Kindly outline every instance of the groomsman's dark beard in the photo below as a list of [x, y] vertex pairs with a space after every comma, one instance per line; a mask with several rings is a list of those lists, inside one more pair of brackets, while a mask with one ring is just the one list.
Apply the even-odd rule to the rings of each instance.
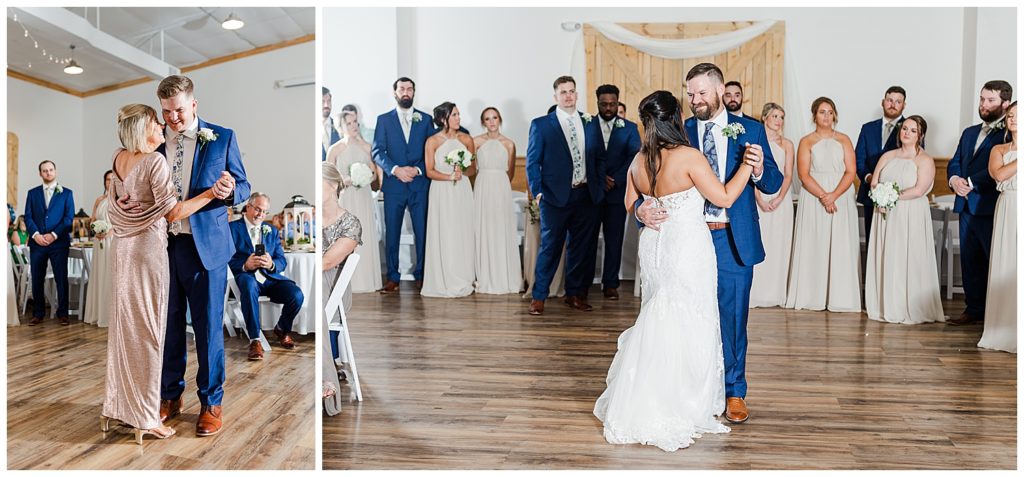
[[979, 107], [979, 115], [983, 122], [989, 123], [1002, 117], [1003, 113], [1002, 109], [997, 107], [995, 110], [987, 111]]
[[413, 98], [409, 97], [411, 98], [396, 98], [397, 100], [398, 105], [403, 109], [408, 109], [412, 107], [413, 103]]
[[726, 104], [726, 108], [730, 113], [734, 113], [740, 110], [742, 106], [738, 103], [734, 102], [729, 102], [727, 103]]

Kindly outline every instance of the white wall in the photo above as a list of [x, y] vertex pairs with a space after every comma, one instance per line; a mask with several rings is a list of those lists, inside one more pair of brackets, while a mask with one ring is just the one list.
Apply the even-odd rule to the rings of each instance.
[[354, 102], [361, 108], [364, 124], [373, 129], [376, 116], [395, 107], [391, 85], [403, 73], [398, 72], [397, 45], [397, 9], [393, 7], [383, 8], [324, 8], [322, 17], [324, 22], [322, 67], [323, 85], [331, 90], [334, 108], [333, 113], [336, 119], [343, 105]]
[[[506, 133], [525, 151], [529, 120], [544, 113], [552, 103], [551, 80], [570, 71], [574, 47], [582, 32], [565, 33], [559, 25], [564, 21], [669, 22], [700, 22], [771, 19], [785, 21], [787, 50], [796, 68], [799, 97], [784, 100], [788, 110], [798, 109], [800, 114], [789, 114], [806, 120], [787, 124], [787, 134], [795, 139], [811, 130], [810, 114], [803, 112], [817, 96], [828, 95], [838, 103], [840, 130], [855, 137], [861, 124], [881, 115], [879, 104], [886, 88], [897, 83], [908, 89], [908, 114], [922, 114], [929, 122], [929, 150], [939, 156], [950, 156], [962, 128], [960, 119], [963, 52], [964, 9], [958, 8], [746, 8], [740, 13], [736, 8], [399, 8], [397, 15], [401, 33], [394, 51], [388, 49], [390, 29], [366, 38], [381, 47], [364, 47], [363, 58], [373, 57], [371, 65], [398, 62], [400, 75], [408, 75], [417, 81], [417, 108], [428, 110], [446, 99], [456, 102], [468, 120], [463, 123], [474, 133], [482, 131], [476, 119], [484, 106], [495, 105], [503, 112]], [[978, 45], [983, 48], [990, 44], [1008, 44], [1015, 41], [1016, 15], [980, 7]], [[382, 16], [361, 9], [325, 9], [325, 32], [363, 23], [380, 22]], [[987, 51], [978, 56], [979, 75], [989, 76], [998, 73], [1005, 77], [1016, 70], [1016, 59], [1005, 50], [994, 67]], [[354, 84], [349, 94], [357, 102], [375, 101], [367, 88]], [[324, 46], [325, 58], [336, 58], [338, 45], [330, 42]], [[330, 21], [342, 15], [346, 18], [344, 25]], [[325, 81], [334, 81], [325, 65]], [[592, 86], [581, 88], [581, 93], [592, 94]], [[1016, 87], [1016, 78], [1008, 78]]]
[[961, 126], [980, 122], [977, 113], [977, 97], [984, 83], [991, 80], [1006, 80], [1014, 87], [1014, 98], [1018, 98], [1020, 85], [1017, 76], [1017, 57], [1018, 59], [1016, 12], [1016, 8], [978, 8], [977, 23], [977, 44], [973, 87], [970, 92], [972, 100], [972, 110], [971, 121]]
[[[23, 213], [28, 190], [42, 183], [38, 173], [38, 163], [44, 160], [53, 160], [57, 166], [58, 182], [73, 190], [77, 207], [85, 208], [91, 214], [92, 199], [88, 192], [83, 191], [82, 171], [83, 151], [81, 145], [83, 141], [82, 102], [79, 98], [8, 77], [7, 82], [7, 130], [16, 134], [19, 138], [18, 189], [17, 210], [19, 215]], [[101, 177], [94, 186], [101, 187]]]

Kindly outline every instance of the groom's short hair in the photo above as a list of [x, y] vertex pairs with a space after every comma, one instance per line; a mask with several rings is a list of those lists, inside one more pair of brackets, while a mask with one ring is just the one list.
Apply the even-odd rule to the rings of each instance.
[[690, 69], [686, 76], [685, 81], [688, 81], [697, 76], [706, 74], [711, 78], [715, 80], [720, 84], [724, 82], [724, 76], [719, 67], [711, 63], [700, 63]]
[[556, 79], [553, 84], [553, 89], [556, 90], [558, 89], [559, 85], [566, 83], [572, 83], [575, 88], [576, 83], [573, 77], [565, 75], [567, 76], [561, 76]]
[[180, 75], [172, 75], [163, 79], [158, 86], [157, 94], [160, 99], [166, 99], [174, 97], [183, 92], [192, 97], [194, 89], [194, 84], [188, 77]]

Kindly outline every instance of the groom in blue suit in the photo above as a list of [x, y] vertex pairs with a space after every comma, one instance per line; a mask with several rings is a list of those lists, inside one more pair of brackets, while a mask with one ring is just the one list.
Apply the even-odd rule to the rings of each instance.
[[603, 201], [606, 181], [603, 160], [603, 139], [593, 117], [576, 110], [577, 95], [575, 80], [568, 75], [555, 79], [554, 88], [557, 108], [549, 114], [534, 119], [530, 125], [526, 162], [526, 170], [530, 193], [539, 204], [541, 228], [540, 247], [537, 258], [532, 301], [527, 312], [532, 315], [542, 314], [553, 276], [560, 261], [563, 247], [568, 239], [566, 265], [566, 305], [582, 311], [591, 311], [592, 307], [586, 302], [587, 291], [593, 280], [595, 267], [597, 230], [599, 223], [598, 205]]
[[56, 315], [61, 325], [68, 325], [68, 274], [67, 270], [70, 241], [74, 212], [74, 201], [72, 191], [59, 185], [56, 180], [56, 167], [54, 162], [46, 160], [38, 164], [39, 174], [43, 181], [43, 185], [30, 189], [27, 195], [24, 216], [29, 240], [33, 304], [31, 327], [43, 322], [45, 302], [44, 284], [48, 260], [53, 271], [58, 297]]
[[864, 124], [861, 129], [855, 148], [856, 158], [856, 172], [860, 181], [860, 185], [856, 201], [863, 205], [865, 235], [869, 240], [873, 215], [873, 201], [867, 196], [870, 189], [871, 179], [879, 159], [884, 153], [897, 148], [897, 140], [902, 123], [906, 97], [906, 91], [901, 86], [891, 86], [886, 91], [881, 104], [883, 112], [883, 117]]
[[[748, 420], [749, 412], [744, 401], [747, 389], [745, 370], [749, 300], [754, 265], [764, 261], [765, 253], [761, 239], [758, 214], [754, 196], [755, 188], [766, 194], [776, 193], [780, 189], [783, 178], [772, 155], [763, 126], [758, 122], [728, 114], [723, 106], [724, 80], [721, 70], [713, 64], [703, 63], [693, 67], [686, 76], [686, 91], [694, 117], [687, 120], [684, 127], [692, 145], [703, 152], [724, 184], [733, 176], [741, 163], [745, 162], [754, 168], [751, 180], [731, 207], [725, 210], [707, 202], [705, 206], [705, 218], [715, 246], [718, 269], [718, 301], [724, 360], [726, 403], [725, 417], [729, 422], [740, 423]], [[637, 209], [637, 219], [649, 226], [655, 226], [668, 218], [665, 209], [654, 207], [652, 203], [645, 203]], [[726, 134], [726, 127], [736, 135]]]
[[201, 120], [196, 114], [197, 103], [193, 96], [194, 85], [189, 78], [173, 74], [160, 82], [157, 92], [166, 126], [165, 133], [166, 142], [157, 150], [167, 158], [172, 171], [172, 181], [180, 200], [191, 198], [211, 188], [218, 199], [185, 220], [168, 224], [168, 249], [170, 269], [170, 285], [161, 390], [160, 418], [165, 421], [180, 414], [185, 387], [186, 353], [186, 311], [190, 314], [196, 343], [198, 368], [196, 379], [197, 393], [201, 406], [196, 428], [198, 437], [218, 434], [222, 427], [222, 401], [224, 380], [223, 306], [227, 279], [227, 265], [234, 252], [226, 208], [246, 201], [251, 191], [233, 130]]
[[953, 210], [959, 214], [960, 254], [966, 309], [959, 317], [948, 320], [947, 324], [956, 326], [981, 321], [985, 313], [989, 260], [991, 248], [995, 204], [999, 194], [995, 181], [988, 172], [988, 162], [992, 147], [1005, 141], [1005, 112], [1012, 98], [1012, 86], [1004, 81], [998, 80], [985, 83], [979, 97], [979, 115], [983, 123], [967, 127], [961, 135], [956, 151], [948, 163], [947, 174], [949, 185], [956, 195]]
[[415, 85], [413, 80], [403, 77], [394, 82], [393, 90], [398, 107], [378, 117], [372, 147], [372, 159], [383, 169], [385, 176], [380, 190], [384, 193], [385, 236], [387, 275], [382, 293], [393, 293], [398, 291], [401, 277], [398, 270], [400, 235], [406, 209], [411, 217], [415, 241], [416, 261], [413, 273], [417, 289], [422, 287], [424, 263], [427, 204], [430, 182], [425, 176], [426, 168], [424, 156], [424, 149], [427, 138], [435, 133], [432, 117], [427, 113], [413, 108]]

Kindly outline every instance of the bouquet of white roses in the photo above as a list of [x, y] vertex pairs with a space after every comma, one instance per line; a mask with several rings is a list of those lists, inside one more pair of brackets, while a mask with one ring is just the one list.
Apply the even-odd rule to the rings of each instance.
[[872, 199], [874, 206], [882, 212], [883, 218], [886, 216], [887, 211], [892, 209], [896, 204], [899, 199], [900, 189], [899, 185], [895, 182], [881, 182], [874, 188], [870, 190], [868, 195]]
[[[102, 234], [107, 233], [111, 229], [111, 225], [104, 220], [100, 219], [91, 223], [91, 228], [95, 234]], [[101, 240], [100, 244], [100, 248], [103, 249], [103, 243]]]
[[349, 172], [352, 184], [355, 188], [361, 188], [370, 185], [374, 178], [374, 172], [364, 163], [358, 162], [351, 165]]
[[[471, 166], [474, 155], [467, 150], [463, 149], [459, 149], [449, 152], [445, 157], [445, 163], [464, 171]], [[453, 180], [453, 184], [457, 184], [458, 181]]]

